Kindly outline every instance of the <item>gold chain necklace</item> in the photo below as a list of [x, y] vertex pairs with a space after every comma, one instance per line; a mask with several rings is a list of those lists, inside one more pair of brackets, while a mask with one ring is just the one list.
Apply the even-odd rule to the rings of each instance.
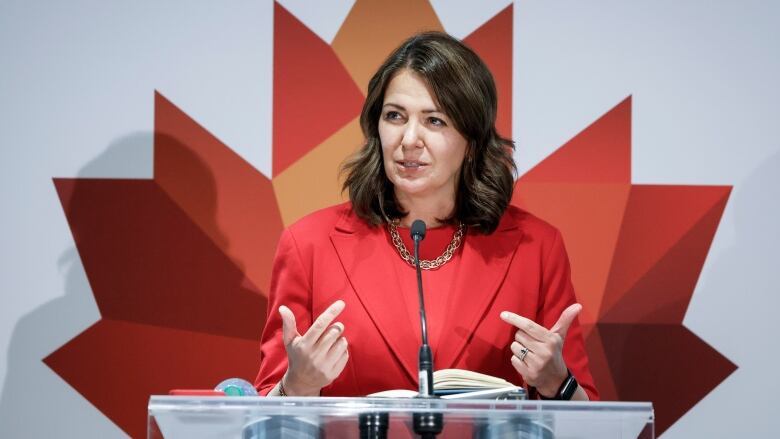
[[[433, 260], [420, 260], [420, 265], [421, 269], [429, 270], [438, 268], [443, 265], [451, 259], [461, 243], [465, 228], [464, 224], [460, 223], [453, 236], [452, 240], [442, 254]], [[398, 232], [398, 219], [388, 222], [388, 227], [392, 240], [402, 259], [409, 263], [410, 265], [415, 266], [414, 256], [408, 251], [401, 238]]]

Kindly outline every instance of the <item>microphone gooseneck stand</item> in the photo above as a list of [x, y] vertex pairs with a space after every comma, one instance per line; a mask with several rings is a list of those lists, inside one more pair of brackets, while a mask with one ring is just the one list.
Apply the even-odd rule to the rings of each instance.
[[372, 412], [370, 413], [363, 413], [359, 414], [359, 439], [386, 439], [389, 426], [389, 416], [388, 412]]
[[[419, 309], [421, 325], [421, 339], [422, 343], [419, 352], [418, 368], [419, 398], [428, 399], [436, 399], [433, 390], [433, 361], [431, 349], [428, 343], [427, 328], [419, 253], [420, 242], [425, 238], [426, 226], [422, 220], [414, 220], [411, 229], [411, 234], [414, 244], [414, 256], [416, 271], [419, 302]], [[413, 417], [413, 426], [414, 432], [424, 439], [433, 439], [443, 430], [443, 418], [442, 413], [428, 412], [414, 412]]]

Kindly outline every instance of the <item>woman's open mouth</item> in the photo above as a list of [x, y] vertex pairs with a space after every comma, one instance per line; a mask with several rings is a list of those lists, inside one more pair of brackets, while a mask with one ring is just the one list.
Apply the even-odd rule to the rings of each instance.
[[428, 164], [418, 161], [413, 161], [415, 160], [408, 161], [403, 160], [399, 161], [395, 162], [400, 165], [402, 168], [407, 169], [418, 169], [418, 168], [426, 166]]

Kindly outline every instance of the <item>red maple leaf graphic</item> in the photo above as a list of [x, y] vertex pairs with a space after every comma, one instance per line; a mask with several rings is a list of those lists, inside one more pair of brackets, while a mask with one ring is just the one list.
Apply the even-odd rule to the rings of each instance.
[[572, 264], [572, 276], [579, 301], [585, 306], [579, 320], [583, 323], [591, 367], [603, 400], [652, 401], [656, 410], [656, 434], [661, 434], [736, 369], [735, 365], [682, 325], [682, 321], [731, 190], [728, 186], [635, 185], [631, 183], [631, 98], [627, 98], [519, 179], [513, 201], [556, 225], [563, 233]]
[[86, 179], [54, 179], [56, 187], [101, 315], [102, 319], [45, 359], [45, 363], [132, 437], [145, 437], [146, 403], [150, 394], [165, 394], [172, 388], [209, 388], [228, 376], [253, 377], [259, 360], [258, 340], [265, 321], [267, 287], [272, 257], [282, 225], [270, 181], [158, 94], [155, 101], [155, 169], [154, 180]]
[[[166, 394], [170, 388], [208, 388], [228, 376], [254, 377], [258, 366], [258, 340], [264, 322], [271, 261], [282, 225], [319, 206], [332, 203], [336, 189], [335, 166], [345, 153], [331, 145], [360, 140], [356, 124], [362, 95], [353, 78], [374, 68], [349, 53], [349, 38], [359, 39], [366, 22], [385, 15], [368, 13], [375, 5], [357, 1], [333, 47], [326, 44], [282, 7], [275, 3], [274, 108], [274, 181], [269, 180], [159, 94], [155, 100], [155, 167], [153, 180], [83, 179], [55, 179], [55, 184], [101, 314], [101, 320], [47, 357], [45, 363], [133, 438], [146, 435], [146, 405], [150, 394]], [[604, 399], [654, 401], [657, 417], [657, 433], [662, 432], [737, 368], [681, 324], [731, 188], [714, 186], [656, 186], [631, 184], [631, 102], [628, 98], [518, 180], [514, 201], [562, 229], [571, 258], [574, 284], [585, 308], [581, 317], [594, 376]], [[464, 39], [484, 58], [496, 77], [499, 95], [499, 130], [511, 134], [512, 5]], [[315, 129], [301, 129], [303, 121], [317, 121]], [[396, 44], [397, 36], [387, 35], [383, 44]], [[311, 82], [310, 70], [324, 73]]]

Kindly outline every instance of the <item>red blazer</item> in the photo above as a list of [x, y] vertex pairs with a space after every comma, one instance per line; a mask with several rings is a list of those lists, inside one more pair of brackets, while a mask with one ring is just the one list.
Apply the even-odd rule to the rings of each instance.
[[[286, 351], [283, 345], [278, 307], [284, 303], [295, 313], [299, 332], [303, 334], [320, 314], [338, 298], [347, 304], [338, 319], [345, 327], [344, 335], [349, 343], [349, 360], [342, 374], [320, 393], [324, 396], [363, 395], [389, 389], [417, 389], [417, 359], [420, 340], [419, 323], [410, 318], [406, 302], [399, 298], [399, 278], [392, 258], [399, 258], [384, 227], [372, 227], [355, 216], [349, 204], [341, 204], [309, 215], [285, 230], [280, 238], [274, 263], [266, 324], [262, 337], [260, 370], [255, 384], [261, 394], [267, 394], [282, 377], [287, 367]], [[484, 235], [469, 231], [463, 242], [460, 266], [434, 360], [435, 369], [461, 368], [501, 377], [522, 386], [523, 380], [510, 363], [511, 353], [509, 346], [516, 330], [498, 317], [504, 309], [531, 318], [550, 329], [563, 310], [575, 301], [568, 260], [560, 234], [555, 228], [517, 207], [510, 206], [492, 235]], [[579, 324], [576, 320], [567, 334], [563, 354], [567, 365], [591, 399], [597, 399]]]

